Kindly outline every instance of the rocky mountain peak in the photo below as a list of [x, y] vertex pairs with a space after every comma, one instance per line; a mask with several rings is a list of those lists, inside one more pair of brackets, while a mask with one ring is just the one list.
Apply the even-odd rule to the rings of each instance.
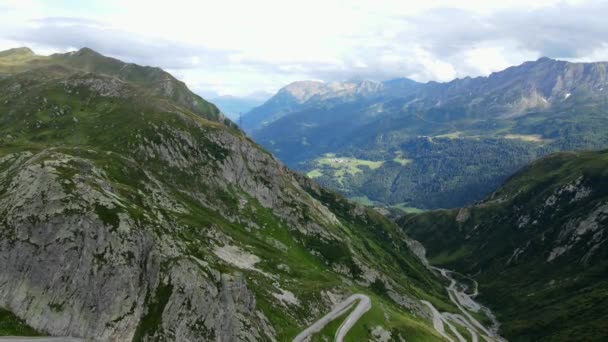
[[544, 56], [541, 57], [536, 60], [537, 63], [540, 63], [553, 62], [557, 60]]
[[286, 86], [279, 91], [279, 94], [288, 94], [294, 98], [301, 103], [305, 102], [313, 96], [326, 92], [328, 87], [324, 82], [318, 81], [296, 81]]
[[74, 54], [79, 55], [89, 55], [98, 56], [102, 56], [101, 54], [96, 51], [92, 49], [87, 47], [84, 47], [80, 49]]

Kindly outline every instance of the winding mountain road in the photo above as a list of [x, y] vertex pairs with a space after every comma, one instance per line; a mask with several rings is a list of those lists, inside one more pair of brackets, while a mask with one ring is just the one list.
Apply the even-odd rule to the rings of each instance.
[[[477, 283], [473, 280], [475, 287], [473, 294], [467, 294], [468, 287], [459, 283], [450, 275], [451, 271], [434, 267], [432, 268], [436, 270], [444, 277], [450, 281], [450, 285], [446, 287], [449, 297], [453, 304], [459, 309], [462, 314], [450, 313], [447, 312], [441, 313], [428, 301], [420, 301], [424, 304], [429, 307], [433, 316], [433, 325], [435, 330], [443, 337], [451, 342], [456, 342], [445, 330], [445, 324], [449, 327], [453, 335], [460, 342], [468, 341], [459, 333], [454, 324], [456, 324], [467, 330], [471, 337], [471, 341], [475, 342], [479, 341], [479, 335], [486, 341], [504, 342], [506, 340], [497, 333], [498, 329], [498, 323], [490, 310], [477, 303], [473, 298], [478, 295]], [[493, 325], [491, 328], [487, 328], [471, 315], [471, 312], [479, 312], [481, 311], [492, 321]]]
[[328, 324], [349, 310], [356, 301], [360, 301], [357, 305], [342, 323], [336, 332], [335, 339], [336, 342], [342, 342], [348, 332], [361, 317], [365, 313], [371, 309], [371, 300], [367, 295], [361, 294], [354, 294], [349, 297], [334, 307], [334, 309], [320, 319], [304, 330], [293, 339], [293, 342], [302, 342], [314, 334], [319, 332]]
[[[467, 294], [468, 286], [460, 285], [450, 274], [449, 270], [432, 267], [451, 282], [446, 288], [450, 299], [462, 314], [440, 312], [429, 302], [424, 300], [420, 301], [430, 309], [433, 317], [433, 327], [442, 337], [451, 342], [466, 342], [467, 340], [454, 325], [458, 325], [465, 329], [471, 336], [471, 341], [478, 342], [480, 336], [487, 342], [505, 342], [506, 340], [497, 334], [498, 325], [494, 317], [488, 309], [477, 303], [473, 299], [477, 294], [477, 284], [473, 281], [476, 290], [471, 294]], [[313, 335], [320, 332], [327, 324], [343, 315], [358, 301], [358, 303], [338, 328], [335, 335], [335, 342], [343, 342], [346, 335], [364, 314], [372, 308], [371, 299], [365, 294], [353, 294], [335, 306], [331, 311], [304, 330], [294, 338], [292, 342], [303, 342]], [[76, 338], [54, 337], [0, 337], [0, 342], [58, 342], [62, 341], [79, 342], [84, 340]], [[487, 328], [473, 317], [469, 311], [474, 312], [482, 311], [492, 320], [494, 327]], [[447, 325], [451, 335], [445, 330]]]

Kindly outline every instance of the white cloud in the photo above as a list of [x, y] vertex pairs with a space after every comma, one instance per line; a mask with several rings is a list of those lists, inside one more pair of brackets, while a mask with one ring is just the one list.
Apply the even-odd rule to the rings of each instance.
[[608, 4], [599, 1], [521, 0], [475, 0], [459, 2], [448, 0], [409, 1], [399, 0], [315, 0], [303, 1], [261, 0], [257, 1], [239, 0], [210, 1], [176, 0], [165, 2], [111, 0], [79, 2], [77, 7], [74, 1], [0, 0], [0, 48], [28, 45], [38, 52], [49, 53], [87, 46], [109, 55], [137, 63], [160, 66], [170, 70], [201, 94], [226, 94], [243, 95], [258, 91], [273, 92], [286, 83], [301, 79], [339, 80], [355, 78], [387, 79], [397, 77], [410, 77], [419, 81], [438, 80], [443, 81], [458, 77], [482, 75], [543, 55], [584, 61], [608, 58], [608, 20]]

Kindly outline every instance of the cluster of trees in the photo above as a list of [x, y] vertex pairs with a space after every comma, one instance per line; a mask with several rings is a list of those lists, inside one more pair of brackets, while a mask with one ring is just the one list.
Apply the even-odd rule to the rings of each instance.
[[[363, 172], [352, 175], [344, 175], [340, 181], [332, 175], [331, 170], [324, 170], [323, 175], [317, 179], [320, 183], [339, 190], [349, 196], [365, 196], [373, 201], [389, 204], [403, 204], [414, 207], [429, 208], [455, 207], [482, 199], [488, 192], [493, 190], [508, 176], [537, 156], [542, 151], [533, 143], [502, 139], [483, 139], [411, 138], [396, 146], [376, 146], [368, 148], [348, 150], [344, 153], [362, 159], [380, 159], [385, 161], [380, 168], [373, 170], [361, 165]], [[412, 162], [405, 165], [392, 160], [399, 154], [406, 158]], [[304, 169], [319, 168], [313, 161], [304, 165]]]

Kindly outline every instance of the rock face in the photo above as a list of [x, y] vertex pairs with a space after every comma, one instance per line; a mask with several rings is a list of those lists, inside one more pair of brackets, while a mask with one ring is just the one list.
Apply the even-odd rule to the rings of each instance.
[[[0, 205], [4, 209], [0, 259], [5, 266], [0, 275], [0, 305], [11, 309], [37, 329], [59, 335], [73, 335], [98, 338], [102, 340], [130, 340], [138, 333], [175, 340], [194, 340], [203, 333], [221, 340], [237, 339], [256, 341], [273, 335], [262, 314], [256, 311], [254, 294], [247, 288], [242, 274], [221, 274], [216, 270], [192, 260], [181, 260], [167, 267], [166, 260], [183, 257], [176, 246], [180, 241], [162, 240], [128, 213], [128, 198], [119, 196], [104, 177], [104, 171], [95, 167], [87, 160], [52, 151], [45, 151], [34, 155], [24, 154], [10, 155], [3, 160], [12, 166], [4, 172], [12, 173]], [[171, 224], [159, 219], [157, 223], [169, 228]], [[72, 171], [76, 175], [71, 178], [64, 177]]]
[[[450, 306], [441, 285], [409, 248], [411, 241], [394, 225], [370, 209], [354, 205], [286, 168], [209, 108], [186, 105], [183, 99], [197, 99], [158, 69], [127, 65], [85, 49], [73, 54], [26, 57], [0, 81], [0, 258], [0, 307], [13, 313], [42, 334], [82, 337], [95, 340], [255, 341], [292, 339], [308, 323], [322, 316], [331, 306], [324, 293], [375, 292], [378, 315], [367, 318], [370, 325], [389, 328], [396, 336], [411, 331], [426, 339], [438, 338], [426, 317], [420, 315], [419, 296]], [[160, 91], [158, 80], [170, 80]], [[111, 71], [100, 75], [100, 64]], [[140, 79], [152, 79], [148, 89]]]
[[[118, 200], [102, 190], [109, 185], [91, 174], [82, 174], [76, 179], [61, 179], [59, 168], [68, 167], [70, 162], [80, 162], [86, 167], [85, 162], [60, 153], [45, 152], [28, 157], [21, 154], [5, 157], [5, 163], [11, 163], [11, 169], [4, 171], [3, 180], [7, 180], [7, 173], [13, 173], [3, 188], [4, 194], [1, 203], [3, 222], [0, 259], [4, 266], [0, 278], [2, 286], [0, 305], [10, 308], [40, 330], [66, 335], [79, 331], [86, 336], [99, 336], [103, 338], [129, 339], [133, 335], [120, 333], [135, 329], [138, 321], [126, 314], [129, 309], [134, 317], [141, 315], [146, 292], [139, 292], [158, 282], [159, 260], [154, 257], [152, 237], [139, 229], [127, 218], [118, 217], [118, 222], [104, 222], [96, 212], [114, 209], [121, 204]], [[94, 181], [100, 190], [93, 189], [86, 181]], [[124, 265], [124, 272], [116, 273], [116, 265]], [[115, 320], [111, 329], [105, 326]], [[146, 273], [137, 265], [145, 265]], [[113, 228], [117, 234], [110, 233]]]
[[608, 314], [608, 310], [599, 304], [608, 284], [608, 172], [608, 151], [596, 152], [560, 153], [540, 159], [518, 172], [483, 202], [465, 209], [446, 210], [405, 217], [399, 222], [412, 236], [425, 244], [430, 259], [459, 271], [475, 275], [484, 301], [491, 304], [503, 326], [504, 334], [509, 338], [556, 341], [577, 339], [586, 340], [602, 340], [608, 338], [608, 332], [603, 326]]

